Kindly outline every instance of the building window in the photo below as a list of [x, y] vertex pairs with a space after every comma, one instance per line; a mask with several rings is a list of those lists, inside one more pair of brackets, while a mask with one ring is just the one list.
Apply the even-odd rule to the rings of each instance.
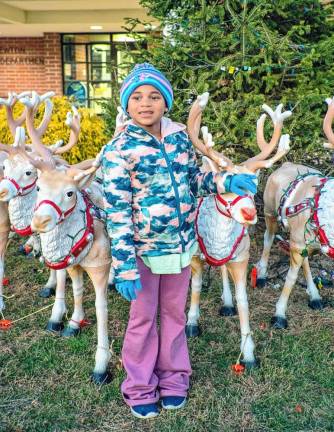
[[108, 99], [112, 97], [113, 91], [118, 91], [117, 83], [121, 83], [124, 77], [128, 72], [133, 63], [131, 54], [135, 49], [136, 45], [134, 39], [130, 38], [129, 35], [121, 33], [117, 34], [97, 34], [66, 34], [62, 35], [63, 84], [64, 95], [73, 96], [77, 101], [79, 105], [91, 108], [98, 114], [101, 110], [99, 102], [106, 98]]

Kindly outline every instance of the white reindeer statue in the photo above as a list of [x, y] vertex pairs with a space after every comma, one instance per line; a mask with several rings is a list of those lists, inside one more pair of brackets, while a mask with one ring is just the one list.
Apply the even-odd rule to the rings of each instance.
[[[20, 153], [25, 147], [25, 132], [24, 128], [17, 127], [15, 141], [13, 146], [1, 145], [0, 148], [6, 152], [9, 157], [3, 162], [4, 177], [0, 182], [0, 201], [2, 205], [8, 205], [8, 212], [12, 231], [23, 237], [32, 235], [32, 231], [30, 225], [32, 214], [36, 199], [36, 192], [37, 170]], [[60, 313], [65, 314], [66, 310], [65, 299], [65, 293], [66, 271], [64, 270], [57, 272], [51, 269], [49, 278], [44, 288], [38, 293], [42, 297], [48, 297], [53, 294], [56, 287], [57, 297], [47, 329], [51, 331], [61, 331], [63, 328], [63, 323], [51, 318], [57, 317]], [[51, 91], [40, 97], [36, 92], [25, 92], [22, 97], [20, 94], [17, 98], [22, 98], [26, 103], [31, 101], [29, 110], [26, 106], [25, 113], [25, 117], [32, 116], [31, 121], [33, 121], [34, 114], [41, 103], [45, 102], [45, 109], [43, 119], [40, 125], [35, 131], [40, 137], [45, 131], [51, 118], [52, 110], [52, 103], [49, 98], [54, 95]], [[59, 147], [60, 142], [50, 148], [53, 154], [61, 154], [71, 149], [77, 143], [80, 127], [80, 119], [77, 110], [73, 107], [73, 116], [68, 112], [66, 124], [71, 128], [71, 133], [69, 143], [63, 147]], [[29, 238], [34, 238], [34, 244], [39, 246], [39, 238], [35, 234]], [[59, 160], [60, 163], [66, 164], [65, 161]]]
[[[305, 166], [291, 163], [285, 163], [270, 175], [267, 182], [264, 193], [264, 206], [266, 229], [264, 236], [264, 246], [262, 256], [256, 266], [259, 280], [261, 285], [265, 285], [270, 251], [279, 223], [289, 232], [290, 265], [280, 297], [276, 305], [276, 311], [271, 323], [275, 329], [285, 329], [288, 325], [286, 314], [289, 296], [295, 283], [301, 266], [307, 283], [307, 292], [309, 296], [309, 306], [315, 310], [324, 308], [321, 297], [312, 277], [308, 257], [319, 250], [330, 258], [334, 258], [334, 230], [332, 209], [334, 205], [334, 178], [326, 177], [319, 171]], [[323, 123], [324, 132], [330, 142], [325, 144], [325, 148], [334, 148], [334, 135], [332, 131], [332, 123], [334, 116], [334, 98], [326, 100], [328, 104], [328, 110]]]
[[[4, 259], [8, 238], [10, 231], [10, 223], [8, 213], [8, 205], [4, 202], [0, 202], [0, 313], [5, 307], [3, 288], [4, 266]], [[14, 93], [9, 93], [8, 98], [4, 99], [0, 98], [0, 106], [5, 106], [7, 116], [7, 120], [10, 131], [14, 140], [15, 138], [16, 128], [24, 122], [25, 118], [25, 111], [16, 119], [14, 119], [13, 109], [15, 105], [18, 101], [18, 96]], [[3, 166], [4, 162], [7, 157], [7, 152], [0, 151], [0, 180], [4, 177]]]
[[[42, 160], [34, 158], [22, 148], [21, 152], [39, 172], [36, 188], [37, 194], [36, 205], [34, 209], [31, 225], [32, 230], [40, 234], [42, 252], [46, 265], [53, 269], [57, 270], [66, 268], [72, 280], [74, 296], [74, 311], [69, 323], [68, 332], [76, 332], [85, 320], [85, 316], [82, 305], [83, 287], [83, 272], [86, 271], [93, 283], [96, 296], [96, 308], [98, 341], [95, 359], [95, 366], [92, 376], [94, 382], [100, 384], [107, 382], [111, 379], [107, 369], [110, 356], [107, 327], [107, 287], [111, 263], [109, 238], [106, 232], [103, 215], [103, 197], [102, 190], [99, 184], [92, 181], [99, 164], [98, 161], [86, 170], [81, 170], [77, 167], [57, 166], [55, 158], [47, 148], [41, 144], [39, 135], [33, 125], [32, 117], [28, 109], [27, 116], [27, 124], [29, 133], [34, 149], [41, 156]], [[89, 185], [89, 190], [85, 188]]]
[[[228, 275], [229, 271], [235, 285], [241, 332], [241, 352], [243, 356], [242, 364], [249, 369], [257, 365], [257, 361], [254, 355], [254, 343], [251, 335], [246, 287], [247, 267], [249, 259], [250, 240], [246, 226], [255, 224], [257, 220], [255, 203], [251, 195], [241, 197], [231, 193], [226, 193], [208, 196], [200, 200], [196, 224], [199, 244], [202, 252], [194, 256], [192, 261], [191, 304], [189, 312], [186, 331], [188, 336], [197, 336], [199, 332], [198, 320], [200, 315], [199, 302], [202, 283], [202, 276], [205, 260], [211, 265], [220, 266], [223, 282], [223, 306], [221, 310], [223, 315], [232, 315], [234, 310]], [[257, 141], [261, 151], [258, 155], [237, 166], [224, 156], [212, 149], [211, 135], [204, 129], [204, 143], [198, 139], [198, 135], [202, 112], [207, 103], [208, 93], [200, 96], [191, 109], [188, 121], [188, 133], [194, 145], [202, 154], [206, 154], [203, 165], [205, 170], [219, 172], [221, 165], [230, 172], [239, 173], [255, 173], [261, 168], [269, 168], [289, 151], [289, 135], [282, 135], [276, 155], [271, 158], [267, 159], [274, 150], [280, 138], [284, 120], [292, 114], [288, 111], [282, 113], [282, 104], [274, 111], [264, 104], [264, 109], [270, 116], [274, 124], [274, 130], [272, 138], [269, 144], [265, 140], [263, 130], [266, 114], [261, 115], [257, 123]]]

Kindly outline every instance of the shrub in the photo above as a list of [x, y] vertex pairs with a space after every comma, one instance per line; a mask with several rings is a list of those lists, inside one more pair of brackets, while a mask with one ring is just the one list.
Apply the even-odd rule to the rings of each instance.
[[[104, 120], [95, 114], [91, 113], [89, 109], [81, 108], [79, 110], [81, 118], [81, 127], [78, 144], [69, 152], [63, 155], [69, 163], [73, 164], [86, 159], [94, 158], [98, 153], [104, 144], [108, 142], [108, 138], [105, 126]], [[54, 97], [52, 100], [54, 105], [52, 117], [45, 134], [43, 135], [42, 142], [47, 145], [53, 144], [61, 139], [67, 144], [70, 134], [70, 128], [65, 124], [67, 111], [71, 111], [71, 101], [65, 97]], [[4, 106], [0, 111], [0, 142], [7, 144], [12, 144], [13, 140], [7, 124], [6, 113]], [[44, 108], [40, 107], [35, 117], [35, 124], [37, 127], [43, 116]], [[15, 106], [14, 113], [15, 117], [19, 115], [23, 109], [23, 105], [19, 103]], [[31, 142], [28, 138], [27, 143]]]

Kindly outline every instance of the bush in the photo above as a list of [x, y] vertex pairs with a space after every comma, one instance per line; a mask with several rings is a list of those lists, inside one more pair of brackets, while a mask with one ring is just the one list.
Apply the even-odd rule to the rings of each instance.
[[[81, 119], [81, 127], [78, 144], [69, 152], [62, 156], [71, 164], [95, 157], [103, 146], [107, 143], [109, 139], [106, 130], [104, 120], [91, 112], [85, 108], [79, 108]], [[69, 127], [65, 124], [67, 111], [71, 111], [71, 101], [65, 97], [54, 97], [52, 100], [54, 105], [52, 117], [45, 134], [42, 139], [42, 142], [47, 145], [53, 144], [60, 139], [64, 140], [65, 145], [68, 142], [70, 133]], [[12, 144], [13, 140], [7, 124], [6, 113], [4, 106], [0, 111], [0, 142], [7, 144]], [[37, 126], [43, 117], [44, 110], [41, 106], [36, 115], [35, 125]], [[14, 113], [16, 118], [23, 110], [23, 105], [19, 103], [15, 106]], [[27, 139], [27, 144], [31, 141]]]

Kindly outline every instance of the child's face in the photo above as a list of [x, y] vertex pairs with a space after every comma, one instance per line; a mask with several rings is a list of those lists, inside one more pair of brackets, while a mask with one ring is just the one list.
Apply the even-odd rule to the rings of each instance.
[[154, 87], [150, 85], [143, 85], [135, 89], [136, 90], [131, 95], [128, 102], [128, 107], [127, 109], [130, 116], [137, 125], [144, 127], [151, 127], [160, 124], [160, 121], [164, 114], [166, 109], [166, 103], [161, 93]]

